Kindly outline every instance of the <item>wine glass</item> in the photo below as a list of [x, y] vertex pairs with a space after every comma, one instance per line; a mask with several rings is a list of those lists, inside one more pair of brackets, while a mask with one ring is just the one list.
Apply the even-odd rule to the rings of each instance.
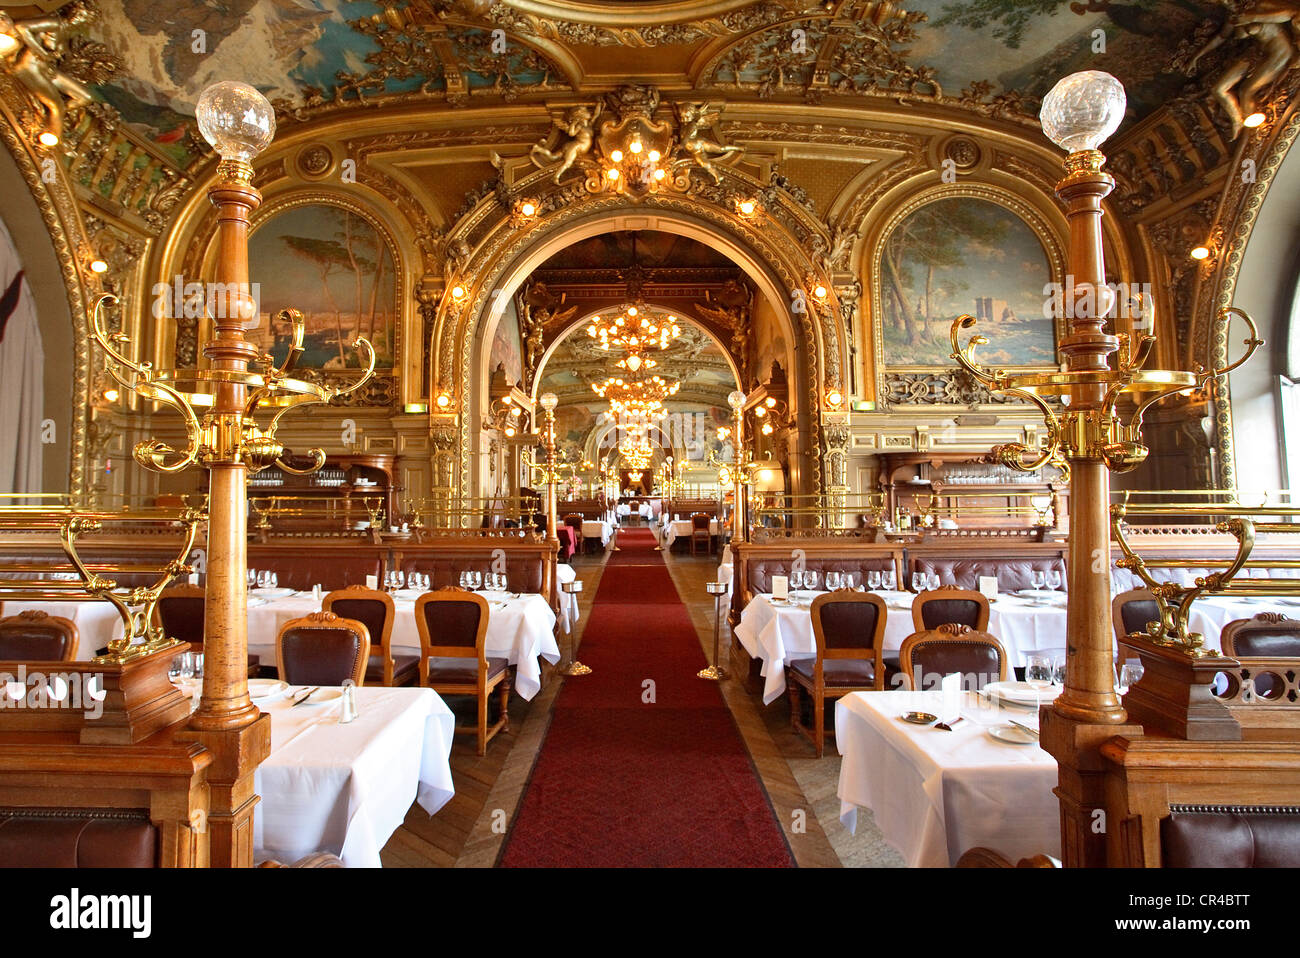
[[459, 574], [458, 584], [461, 589], [468, 589], [468, 571], [462, 570]]
[[867, 573], [867, 581], [868, 587], [871, 591], [875, 591], [879, 589], [881, 585], [881, 573], [877, 570], [869, 570]]
[[431, 590], [431, 576], [427, 573], [422, 573], [419, 578], [419, 587], [421, 590], [426, 592]]
[[269, 574], [264, 570], [259, 570], [256, 575], [256, 584], [258, 589], [265, 589], [269, 587]]
[[269, 573], [268, 579], [270, 588], [274, 589], [278, 589], [278, 576], [276, 572], [273, 571]]
[[1054, 591], [1059, 589], [1062, 583], [1061, 574], [1058, 570], [1051, 570], [1046, 573], [1046, 580], [1047, 588]]
[[1121, 666], [1117, 689], [1120, 695], [1126, 695], [1130, 688], [1140, 680], [1144, 673], [1144, 668], [1139, 660], [1127, 661]]
[[1031, 654], [1026, 657], [1025, 678], [1026, 683], [1035, 691], [1036, 696], [1041, 696], [1042, 690], [1048, 688], [1052, 683], [1054, 673], [1052, 657], [1044, 654]]
[[482, 573], [478, 571], [471, 571], [470, 574], [471, 589], [474, 591], [479, 591], [482, 587]]
[[1064, 653], [1054, 657], [1053, 662], [1053, 684], [1063, 687], [1066, 674], [1067, 657]]
[[806, 570], [804, 574], [804, 583], [808, 591], [817, 591], [818, 585], [818, 572], [814, 570]]
[[940, 575], [936, 572], [927, 573], [927, 586], [929, 590], [937, 590], [940, 586]]
[[894, 570], [890, 569], [883, 572], [881, 576], [881, 584], [883, 589], [887, 591], [895, 591], [896, 587], [896, 578]]
[[247, 570], [247, 580], [248, 588], [252, 589], [257, 587], [258, 581], [258, 574], [257, 570], [251, 568]]
[[914, 571], [911, 576], [911, 581], [912, 591], [918, 594], [925, 590], [926, 586], [926, 577], [924, 572]]
[[841, 575], [841, 586], [848, 589], [854, 589], [858, 581], [858, 574], [851, 572], [843, 572]]
[[798, 592], [802, 586], [804, 579], [804, 575], [802, 570], [791, 570], [788, 576], [788, 585], [791, 592]]
[[1046, 574], [1044, 570], [1033, 570], [1032, 577], [1033, 588], [1037, 591], [1044, 591], [1046, 584]]
[[825, 584], [828, 591], [834, 591], [838, 589], [840, 584], [840, 574], [836, 571], [826, 571], [825, 578]]

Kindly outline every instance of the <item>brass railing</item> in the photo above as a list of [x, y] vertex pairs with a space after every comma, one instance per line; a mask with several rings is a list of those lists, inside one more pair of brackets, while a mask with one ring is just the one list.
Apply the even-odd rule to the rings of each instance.
[[[178, 644], [154, 625], [154, 611], [161, 592], [178, 577], [194, 571], [189, 561], [199, 529], [207, 519], [205, 510], [188, 506], [177, 508], [140, 507], [116, 511], [78, 510], [61, 494], [0, 495], [0, 501], [37, 499], [41, 504], [0, 505], [0, 532], [12, 547], [21, 543], [21, 555], [0, 554], [0, 599], [53, 602], [101, 600], [112, 604], [124, 623], [123, 637], [110, 641], [107, 653], [94, 661], [114, 664]], [[144, 530], [173, 533], [181, 541], [172, 558], [164, 562], [108, 563], [94, 561], [81, 554], [94, 549], [85, 539], [116, 530], [136, 538]], [[122, 576], [149, 577], [153, 580], [144, 586], [123, 586], [118, 583]]]
[[[275, 496], [249, 496], [250, 527], [262, 531], [295, 527], [319, 529], [334, 526], [341, 533], [377, 531], [382, 529], [385, 516], [384, 498], [380, 496], [353, 495], [349, 496], [308, 496], [279, 495]], [[360, 522], [367, 526], [359, 531], [354, 527]]]
[[875, 529], [883, 525], [885, 517], [885, 494], [838, 492], [826, 494], [803, 494], [754, 492], [749, 494], [750, 531], [753, 539], [828, 536], [859, 536], [873, 534]]
[[[1300, 559], [1251, 559], [1261, 534], [1279, 538], [1273, 540], [1300, 545], [1300, 541], [1279, 537], [1300, 535], [1300, 523], [1285, 520], [1300, 517], [1300, 506], [1264, 504], [1269, 496], [1250, 496], [1260, 499], [1261, 505], [1244, 505], [1237, 494], [1221, 490], [1183, 491], [1184, 501], [1148, 503], [1137, 501], [1150, 496], [1166, 497], [1169, 492], [1119, 493], [1120, 501], [1110, 506], [1112, 533], [1124, 556], [1115, 564], [1136, 574], [1154, 595], [1161, 619], [1148, 623], [1143, 636], [1158, 645], [1174, 648], [1197, 658], [1214, 653], [1205, 651], [1203, 635], [1187, 631], [1193, 603], [1204, 596], [1260, 597], [1273, 596], [1300, 597], [1300, 578], [1239, 576], [1244, 569], [1300, 569]], [[1213, 522], [1215, 531], [1230, 535], [1236, 542], [1235, 554], [1230, 559], [1198, 558], [1145, 558], [1137, 553], [1129, 539], [1128, 520], [1136, 516], [1144, 519], [1190, 521], [1200, 517]], [[1195, 578], [1192, 584], [1164, 580], [1153, 574], [1152, 569], [1202, 569], [1219, 566], [1223, 568]], [[1229, 499], [1225, 502], [1208, 501], [1216, 499]]]

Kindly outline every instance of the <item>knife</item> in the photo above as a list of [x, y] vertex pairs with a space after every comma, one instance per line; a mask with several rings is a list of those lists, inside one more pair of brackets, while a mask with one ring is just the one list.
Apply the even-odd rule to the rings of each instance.
[[1033, 739], [1039, 739], [1039, 731], [1012, 719], [1008, 723], [1032, 735]]
[[292, 703], [291, 708], [300, 705], [312, 696], [320, 687], [313, 688], [300, 698]]
[[934, 728], [948, 731], [952, 731], [958, 726], [966, 721], [962, 715], [945, 722], [937, 723]]

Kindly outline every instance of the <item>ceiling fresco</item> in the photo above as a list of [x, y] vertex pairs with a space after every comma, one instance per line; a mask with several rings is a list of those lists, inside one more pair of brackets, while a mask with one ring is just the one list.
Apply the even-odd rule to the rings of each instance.
[[[95, 90], [132, 125], [182, 166], [200, 150], [190, 126], [198, 93], [214, 80], [238, 77], [257, 87], [285, 111], [384, 99], [440, 98], [461, 106], [477, 95], [505, 99], [570, 91], [576, 75], [609, 76], [609, 46], [620, 45], [621, 82], [633, 74], [661, 75], [702, 56], [702, 72], [682, 78], [697, 88], [751, 92], [759, 98], [938, 93], [966, 105], [997, 104], [998, 110], [1033, 114], [1040, 96], [1063, 74], [1086, 66], [1111, 71], [1129, 88], [1131, 118], [1138, 118], [1185, 88], [1190, 80], [1180, 67], [1219, 29], [1226, 15], [1223, 4], [1188, 0], [975, 0], [910, 0], [904, 4], [835, 0], [827, 4], [769, 0], [737, 5], [706, 20], [636, 26], [607, 26], [619, 5], [557, 0], [548, 6], [568, 11], [568, 20], [536, 17], [507, 3], [440, 0], [230, 0], [222, 3], [95, 0], [98, 17], [85, 29], [123, 62], [115, 78]], [[817, 61], [829, 64], [825, 77], [813, 78]]]

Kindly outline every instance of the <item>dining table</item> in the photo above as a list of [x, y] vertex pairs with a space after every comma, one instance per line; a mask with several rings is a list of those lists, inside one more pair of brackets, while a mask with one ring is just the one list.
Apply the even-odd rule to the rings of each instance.
[[583, 520], [581, 529], [584, 540], [591, 539], [599, 539], [603, 547], [608, 545], [613, 530], [611, 525], [608, 521], [600, 520]]
[[[664, 546], [669, 548], [678, 537], [690, 537], [693, 532], [693, 521], [689, 519], [676, 519], [663, 523]], [[719, 532], [719, 526], [715, 517], [709, 521], [709, 530], [710, 536], [717, 536]]]
[[1041, 853], [1060, 858], [1060, 805], [1052, 790], [1059, 780], [1056, 760], [1039, 746], [1036, 735], [1011, 728], [1013, 734], [998, 736], [1014, 721], [1037, 730], [1038, 714], [1033, 708], [1009, 708], [990, 725], [986, 710], [979, 721], [967, 718], [947, 732], [934, 723], [912, 724], [902, 718], [910, 713], [927, 713], [943, 721], [978, 712], [965, 706], [976, 693], [886, 691], [848, 694], [837, 701], [835, 712], [836, 747], [842, 757], [837, 789], [841, 823], [855, 834], [859, 809], [869, 809], [884, 839], [897, 849], [909, 867], [951, 867], [968, 849], [986, 846], [1013, 861]]
[[[452, 712], [432, 688], [355, 687], [356, 718], [343, 725], [342, 689], [320, 687], [307, 701], [294, 705], [311, 689], [288, 685], [254, 701], [271, 719], [271, 752], [255, 772], [255, 791], [261, 799], [254, 816], [254, 846], [256, 860], [274, 859], [288, 864], [315, 852], [339, 855], [345, 867], [381, 867], [380, 852], [415, 802], [432, 817], [455, 795], [449, 760], [456, 721]], [[272, 690], [283, 683], [252, 684], [256, 690]]]
[[[506, 658], [516, 667], [515, 689], [522, 698], [531, 699], [541, 688], [541, 658], [552, 664], [559, 662], [560, 654], [555, 638], [556, 615], [549, 602], [538, 593], [478, 592], [489, 601], [489, 618], [486, 639], [486, 655]], [[248, 650], [269, 664], [275, 662], [275, 644], [280, 628], [289, 621], [319, 610], [321, 605], [310, 592], [300, 593], [284, 589], [250, 590], [248, 614]], [[394, 654], [419, 654], [421, 645], [414, 612], [415, 601], [421, 593], [417, 590], [400, 590], [393, 594], [396, 616], [391, 636], [391, 647]]]
[[[811, 617], [812, 601], [821, 591], [792, 590], [788, 602], [775, 601], [769, 593], [756, 594], [743, 611], [734, 633], [751, 657], [762, 660], [761, 674], [765, 679], [763, 701], [769, 705], [785, 692], [785, 667], [792, 659], [816, 656], [816, 646]], [[1066, 594], [1062, 592], [1059, 599], [1034, 599], [1010, 595], [1001, 596], [990, 602], [989, 632], [1000, 640], [1007, 652], [1009, 668], [1023, 666], [1027, 655], [1038, 652], [1065, 650]], [[888, 606], [882, 648], [885, 653], [896, 652], [915, 630], [911, 610], [915, 595], [908, 592], [875, 590]]]

